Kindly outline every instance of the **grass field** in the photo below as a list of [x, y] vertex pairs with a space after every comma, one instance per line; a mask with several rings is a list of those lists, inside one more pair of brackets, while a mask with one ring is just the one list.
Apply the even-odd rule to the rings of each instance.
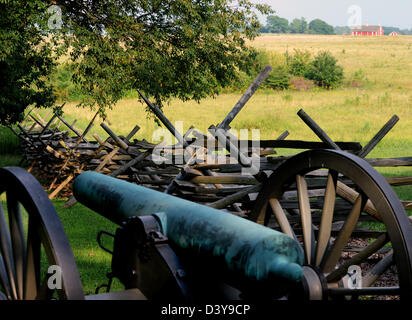
[[[320, 50], [329, 50], [336, 56], [345, 73], [346, 79], [351, 79], [354, 73], [361, 70], [365, 76], [365, 84], [359, 87], [344, 86], [331, 91], [315, 88], [309, 91], [288, 90], [284, 91], [261, 91], [255, 94], [233, 123], [234, 128], [260, 128], [262, 138], [272, 138], [287, 129], [291, 132], [290, 139], [316, 139], [308, 128], [302, 127], [302, 122], [295, 114], [301, 107], [318, 122], [334, 140], [355, 140], [364, 143], [395, 113], [402, 119], [385, 140], [382, 148], [378, 148], [375, 153], [380, 155], [387, 150], [388, 140], [392, 149], [387, 151], [392, 155], [402, 153], [402, 145], [412, 141], [412, 135], [408, 137], [407, 132], [410, 125], [412, 110], [412, 79], [410, 75], [412, 71], [412, 36], [373, 38], [354, 38], [347, 36], [335, 36], [289, 35], [285, 36], [271, 35], [257, 38], [252, 44], [256, 47], [271, 52], [275, 51], [282, 54], [288, 50], [291, 54], [294, 48], [305, 48], [314, 53]], [[163, 112], [173, 121], [184, 121], [184, 131], [192, 124], [204, 131], [211, 124], [220, 122], [241, 95], [241, 93], [221, 94], [217, 99], [204, 99], [199, 105], [195, 102], [181, 102], [173, 99]], [[137, 137], [151, 140], [155, 125], [147, 116], [142, 105], [135, 99], [124, 99], [117, 104], [114, 109], [108, 112], [108, 120], [110, 127], [120, 134], [127, 134], [137, 123], [141, 128]], [[80, 128], [84, 127], [94, 114], [88, 110], [80, 110], [75, 107], [76, 103], [68, 103], [64, 110], [67, 117], [78, 120], [76, 125]], [[104, 132], [98, 125], [90, 133], [97, 132], [104, 137]]]
[[[291, 133], [288, 139], [300, 139], [318, 141], [317, 137], [304, 124], [296, 114], [301, 107], [336, 141], [358, 141], [363, 145], [396, 113], [401, 120], [368, 157], [396, 157], [412, 155], [412, 48], [412, 36], [372, 38], [355, 38], [348, 36], [278, 35], [266, 35], [256, 39], [251, 45], [261, 49], [282, 54], [287, 51], [293, 53], [294, 48], [306, 49], [314, 53], [320, 50], [329, 50], [337, 58], [345, 73], [345, 86], [330, 91], [316, 88], [308, 91], [287, 90], [283, 91], [260, 91], [254, 95], [232, 124], [233, 129], [261, 129], [261, 139], [274, 139], [287, 129]], [[62, 201], [58, 200], [54, 202], [65, 227], [78, 263], [86, 293], [91, 293], [97, 285], [103, 282], [105, 273], [109, 270], [110, 256], [97, 248], [95, 239], [97, 231], [101, 229], [109, 229], [113, 232], [114, 226], [79, 205], [68, 211], [61, 209]], [[231, 93], [204, 100], [199, 104], [192, 102], [183, 103], [173, 99], [164, 109], [166, 116], [172, 121], [183, 121], [183, 132], [193, 125], [200, 130], [205, 131], [209, 125], [219, 123], [240, 97], [242, 93]], [[157, 128], [151, 119], [147, 119], [144, 106], [135, 99], [124, 99], [117, 104], [114, 109], [108, 112], [107, 123], [116, 133], [126, 135], [137, 123], [141, 128], [135, 138], [153, 140], [153, 134]], [[77, 109], [74, 102], [66, 105], [64, 109], [65, 118], [72, 120], [77, 119], [76, 127], [84, 129], [93, 115], [93, 111]], [[394, 168], [379, 170], [386, 175], [412, 176], [412, 168]], [[395, 188], [401, 199], [412, 200], [412, 187]], [[366, 78], [361, 85], [353, 86], [349, 82], [360, 69]], [[99, 126], [101, 118], [90, 132], [106, 137], [105, 133]], [[15, 161], [12, 155], [7, 163]]]

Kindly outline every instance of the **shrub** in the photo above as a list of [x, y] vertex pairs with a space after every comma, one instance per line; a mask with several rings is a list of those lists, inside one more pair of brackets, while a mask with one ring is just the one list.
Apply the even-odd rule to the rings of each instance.
[[287, 89], [290, 84], [290, 76], [288, 68], [286, 62], [286, 57], [282, 54], [275, 52], [270, 52], [263, 50], [259, 50], [256, 56], [254, 63], [251, 67], [251, 73], [247, 74], [244, 72], [240, 72], [238, 78], [231, 83], [231, 89], [242, 91], [246, 90], [250, 85], [255, 78], [263, 69], [267, 65], [272, 65], [272, 70], [268, 77], [262, 85], [262, 87], [270, 89]]
[[311, 58], [311, 54], [308, 50], [304, 50], [294, 49], [294, 53], [293, 56], [288, 56], [288, 61], [289, 69], [291, 74], [297, 77], [303, 77], [306, 73], [310, 64]]
[[279, 65], [273, 67], [272, 71], [267, 78], [264, 83], [265, 87], [272, 89], [288, 89], [290, 85], [290, 75], [288, 71], [288, 68], [284, 65]]
[[318, 54], [310, 64], [307, 71], [305, 75], [306, 78], [312, 80], [319, 86], [323, 88], [333, 88], [337, 86], [342, 82], [343, 78], [343, 71], [342, 67], [337, 65], [337, 59], [331, 55], [331, 53], [327, 51], [323, 51]]
[[243, 91], [247, 89], [255, 78], [263, 69], [267, 65], [271, 65], [271, 61], [269, 57], [268, 52], [263, 50], [259, 50], [256, 54], [255, 58], [253, 62], [250, 66], [250, 72], [248, 73], [239, 70], [238, 77], [232, 80], [230, 87], [225, 90], [222, 90], [222, 92], [230, 92], [234, 90], [237, 91]]
[[232, 82], [229, 88], [223, 89], [222, 90], [223, 93], [229, 93], [235, 91], [243, 91], [247, 89], [250, 85], [251, 81], [253, 81], [253, 77], [242, 71], [239, 71], [238, 77], [232, 81]]
[[358, 87], [363, 87], [368, 83], [368, 79], [362, 69], [358, 69], [360, 70], [354, 72], [347, 80], [347, 84], [349, 87], [360, 88]]
[[362, 69], [358, 69], [360, 70], [354, 72], [353, 77], [353, 79], [359, 81], [363, 81], [367, 80], [366, 77], [366, 76]]

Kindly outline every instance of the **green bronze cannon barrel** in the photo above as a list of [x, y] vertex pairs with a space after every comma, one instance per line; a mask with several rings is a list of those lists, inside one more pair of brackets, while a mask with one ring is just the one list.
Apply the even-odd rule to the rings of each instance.
[[258, 281], [275, 278], [299, 283], [302, 279], [302, 271], [303, 255], [299, 244], [286, 235], [240, 217], [163, 193], [94, 172], [85, 172], [78, 176], [74, 183], [74, 195], [78, 201], [112, 221], [119, 224], [131, 217], [136, 216], [155, 215], [162, 231], [174, 244], [181, 248], [194, 250], [224, 260], [228, 268], [247, 277]]

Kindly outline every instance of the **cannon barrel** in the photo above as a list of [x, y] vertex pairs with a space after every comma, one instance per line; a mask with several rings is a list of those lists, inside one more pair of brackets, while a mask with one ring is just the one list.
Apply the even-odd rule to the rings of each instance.
[[269, 279], [282, 279], [296, 283], [302, 280], [302, 271], [303, 257], [302, 250], [297, 242], [284, 234], [237, 216], [163, 193], [94, 172], [84, 172], [76, 178], [73, 189], [76, 199], [81, 203], [119, 225], [133, 216], [139, 216], [152, 215], [156, 217], [163, 234], [180, 248], [189, 249], [223, 259], [230, 270], [240, 273], [250, 279], [261, 281]]

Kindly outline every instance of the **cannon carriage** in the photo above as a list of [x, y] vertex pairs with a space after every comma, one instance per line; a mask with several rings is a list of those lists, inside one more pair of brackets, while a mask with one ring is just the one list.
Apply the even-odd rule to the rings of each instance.
[[[54, 209], [38, 182], [24, 170], [16, 168], [0, 169], [0, 187], [6, 195], [7, 210], [0, 210], [1, 257], [0, 262], [1, 299], [44, 299], [55, 297], [70, 299], [143, 299], [187, 301], [200, 301], [211, 297], [219, 299], [278, 299], [321, 300], [395, 297], [409, 300], [412, 295], [412, 225], [401, 202], [388, 182], [364, 158], [399, 120], [394, 116], [364, 148], [355, 142], [334, 142], [302, 109], [298, 114], [323, 142], [311, 142], [284, 140], [287, 133], [272, 141], [260, 141], [259, 148], [255, 148], [252, 141], [243, 142], [247, 149], [238, 148], [243, 144], [229, 133], [230, 124], [271, 70], [266, 67], [221, 124], [209, 127], [209, 135], [193, 132], [195, 138], [180, 134], [160, 111], [141, 95], [160, 120], [178, 140], [178, 145], [166, 147], [162, 156], [174, 157], [179, 152], [189, 152], [190, 158], [161, 192], [146, 188], [150, 183], [139, 186], [97, 173], [84, 172], [74, 180], [73, 192], [76, 200], [119, 225], [114, 238], [114, 251], [104, 248], [112, 254], [112, 267], [105, 293], [84, 297], [78, 271], [67, 239]], [[60, 266], [63, 288], [50, 291], [47, 265]], [[310, 149], [293, 156], [266, 157], [275, 148]], [[120, 292], [109, 292], [113, 277], [119, 278], [126, 289]], [[213, 148], [227, 150], [226, 154], [216, 157], [206, 148], [211, 140]], [[114, 142], [122, 143], [122, 139], [109, 131]], [[142, 173], [159, 179], [156, 170]], [[101, 232], [98, 242], [109, 233]], [[354, 275], [353, 270], [361, 274], [360, 278]], [[385, 280], [389, 272], [391, 281]]]

